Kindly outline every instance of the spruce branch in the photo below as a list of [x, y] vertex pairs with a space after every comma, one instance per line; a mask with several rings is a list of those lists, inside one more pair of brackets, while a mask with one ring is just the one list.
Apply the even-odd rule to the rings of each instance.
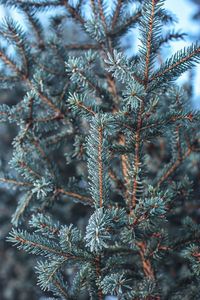
[[167, 170], [165, 174], [163, 174], [161, 178], [159, 180], [157, 184], [158, 187], [172, 175], [184, 160], [192, 153], [192, 149], [190, 148], [180, 157], [182, 158], [177, 158], [177, 160], [173, 163], [172, 164], [168, 170]]
[[85, 204], [90, 205], [88, 206], [93, 206], [93, 200], [90, 198], [86, 196], [73, 192], [64, 190], [65, 189], [59, 188], [55, 191], [58, 191], [56, 192], [73, 198], [80, 201]]
[[30, 0], [27, 4], [27, 1], [23, 0], [17, 0], [17, 2], [15, 1], [9, 0], [7, 4], [8, 5], [14, 6], [14, 7], [20, 4], [21, 5], [26, 8], [27, 6], [36, 9], [47, 9], [53, 7], [59, 7], [57, 6], [61, 5], [60, 0], [56, 1], [57, 0], [53, 1], [46, 0], [38, 1], [34, 0], [32, 1]]
[[65, 299], [70, 300], [71, 300], [71, 298], [67, 292], [65, 287], [66, 286], [62, 285], [61, 284], [58, 280], [54, 279], [53, 281], [53, 285], [54, 284], [56, 288], [59, 293], [59, 296], [65, 297]]
[[112, 39], [122, 35], [127, 31], [130, 27], [131, 26], [135, 25], [139, 21], [142, 14], [140, 10], [138, 10], [138, 11], [128, 18], [123, 23], [118, 26], [115, 26], [112, 30], [108, 32], [108, 34]]
[[161, 13], [163, 2], [163, 1], [152, 0], [150, 1], [145, 1], [144, 4], [142, 11], [142, 16], [140, 20], [140, 36], [141, 44], [139, 54], [140, 52], [140, 63], [142, 67], [142, 73], [143, 83], [145, 87], [147, 90], [149, 78], [152, 72], [153, 66], [154, 66], [155, 56], [154, 49], [155, 45], [160, 38], [161, 34], [161, 25], [159, 22], [158, 14]]
[[46, 161], [48, 168], [53, 178], [56, 178], [56, 176], [54, 168], [50, 160], [42, 146], [41, 146], [39, 141], [33, 136], [32, 136], [30, 140], [30, 141], [34, 146], [36, 150], [36, 152], [38, 152], [40, 154], [44, 161]]
[[184, 40], [184, 38], [187, 34], [186, 33], [171, 31], [169, 31], [165, 36], [160, 39], [157, 45], [155, 45], [155, 49], [152, 51], [158, 52], [160, 48], [164, 45], [169, 43], [171, 41]]
[[32, 192], [28, 192], [28, 193], [22, 196], [20, 200], [17, 208], [15, 212], [12, 217], [12, 220], [11, 221], [14, 226], [18, 226], [18, 224], [22, 216], [24, 215], [25, 211], [30, 204], [30, 202], [32, 198], [33, 194]]
[[149, 80], [149, 82], [156, 86], [160, 85], [169, 81], [171, 81], [175, 79], [179, 76], [184, 72], [193, 67], [200, 59], [200, 47], [196, 44], [194, 44], [189, 47], [179, 51], [176, 53], [164, 63], [161, 65], [160, 69], [153, 74], [152, 75]]
[[154, 271], [152, 267], [151, 263], [149, 259], [145, 257], [146, 255], [146, 243], [144, 242], [138, 242], [137, 245], [138, 246], [140, 250], [139, 249], [140, 256], [142, 263], [143, 271], [146, 277], [150, 279], [154, 280], [155, 274], [154, 276]]
[[[121, 162], [122, 172], [124, 180], [125, 188], [128, 184], [128, 156], [123, 154], [122, 156], [121, 154]], [[119, 141], [120, 145], [124, 145], [126, 144], [126, 140], [124, 135], [122, 133], [119, 137]], [[125, 193], [125, 198], [127, 198], [127, 189]]]
[[137, 127], [135, 135], [135, 147], [134, 158], [133, 185], [131, 199], [131, 211], [134, 210], [135, 207], [137, 202], [137, 189], [139, 188], [138, 181], [138, 176], [140, 165], [140, 156], [141, 138], [142, 119], [142, 116], [144, 108], [144, 103], [142, 102], [139, 109], [137, 123]]
[[145, 60], [146, 66], [144, 74], [144, 79], [145, 85], [147, 88], [147, 85], [149, 77], [150, 58], [151, 54], [152, 42], [152, 38], [154, 22], [155, 14], [155, 7], [157, 2], [156, 0], [152, 0], [151, 3], [151, 14], [149, 20], [148, 28], [148, 32], [146, 49], [146, 58]]
[[53, 223], [51, 218], [49, 216], [39, 213], [36, 215], [32, 215], [32, 217], [29, 223], [32, 228], [34, 228], [36, 233], [40, 233], [45, 236], [50, 237], [54, 237], [58, 235], [59, 234], [60, 226], [59, 222], [58, 222], [55, 224]]
[[47, 257], [53, 255], [51, 254], [56, 255], [59, 257], [63, 257], [67, 259], [71, 256], [61, 251], [60, 250], [59, 246], [54, 242], [49, 243], [49, 240], [39, 237], [41, 236], [32, 235], [26, 232], [27, 231], [17, 230], [13, 229], [11, 232], [9, 238], [8, 236], [8, 240], [16, 245], [17, 245], [18, 249], [22, 249], [26, 251], [27, 252], [37, 255], [43, 255]]
[[107, 31], [107, 25], [105, 16], [103, 6], [103, 1], [101, 0], [97, 0], [99, 14], [100, 16], [100, 18], [102, 22], [105, 33], [106, 35]]
[[[38, 94], [41, 100], [46, 104], [55, 112], [55, 116], [60, 116], [58, 117], [63, 116], [63, 115], [60, 110], [60, 109], [56, 107], [50, 99], [41, 92], [39, 91], [36, 91], [36, 93], [38, 92]], [[23, 78], [26, 83], [27, 83], [31, 90], [35, 91], [35, 88], [32, 82], [27, 78]]]
[[[57, 282], [58, 285], [58, 276], [57, 274], [60, 270], [67, 259], [65, 258], [60, 258], [55, 261], [50, 262], [46, 261], [45, 263], [38, 263], [37, 267], [36, 268], [38, 274], [39, 274], [38, 278], [38, 282], [42, 289], [43, 290], [51, 290], [51, 284]], [[68, 299], [69, 296], [68, 296], [65, 291], [64, 295], [68, 297], [65, 298]]]
[[81, 96], [83, 95], [74, 94], [70, 94], [68, 100], [68, 101], [70, 105], [69, 107], [76, 113], [76, 112], [80, 114], [80, 115], [84, 115], [84, 112], [86, 116], [95, 116], [96, 112], [90, 107], [84, 104], [85, 97]]
[[13, 179], [1, 178], [0, 177], [0, 182], [11, 184], [18, 186], [26, 186], [24, 187], [28, 186], [32, 186], [32, 184], [28, 182], [18, 181]]
[[15, 22], [10, 18], [6, 18], [2, 24], [1, 23], [0, 31], [1, 35], [8, 39], [9, 43], [14, 42], [18, 49], [22, 58], [23, 64], [21, 72], [23, 72], [24, 76], [27, 77], [28, 69], [28, 65], [30, 57], [30, 49], [28, 44], [26, 40], [26, 36], [20, 25], [16, 22]]
[[72, 17], [73, 18], [77, 21], [82, 25], [86, 24], [85, 23], [85, 21], [82, 17], [72, 5], [70, 5], [68, 0], [63, 0], [61, 1], [62, 5], [64, 5], [69, 13]]
[[88, 165], [89, 178], [90, 184], [90, 191], [96, 207], [100, 207], [100, 208], [104, 206], [108, 200], [109, 186], [109, 178], [108, 174], [109, 164], [109, 153], [108, 144], [105, 138], [106, 135], [105, 130], [106, 116], [102, 115], [97, 115], [94, 117], [92, 117], [90, 135], [88, 136], [87, 143]]
[[61, 250], [58, 243], [48, 239], [39, 235], [33, 234], [29, 234], [28, 232], [21, 230], [12, 229], [8, 238], [8, 241], [14, 243], [12, 244], [17, 245], [17, 248], [25, 251], [32, 254], [37, 255], [41, 255], [46, 257], [50, 259], [55, 257], [55, 260], [61, 258], [63, 258], [67, 260], [82, 260], [85, 258], [81, 256], [77, 256], [73, 254], [62, 251]]
[[21, 76], [21, 72], [19, 68], [17, 66], [14, 60], [9, 56], [5, 53], [5, 48], [4, 50], [1, 46], [0, 48], [0, 58], [6, 66], [7, 66], [12, 70], [13, 70], [15, 74], [19, 77]]
[[[33, 169], [30, 165], [27, 165], [29, 164], [24, 162], [26, 161], [19, 159], [21, 160], [16, 161], [17, 166], [18, 164], [19, 170], [18, 170], [24, 178], [29, 180], [33, 181], [33, 177], [35, 181], [35, 179], [40, 179], [41, 177], [41, 175], [34, 170]], [[28, 183], [26, 183], [24, 184], [28, 185]], [[21, 138], [20, 141], [21, 143]]]
[[111, 26], [112, 30], [114, 29], [119, 17], [121, 8], [122, 6], [122, 0], [118, 0], [117, 3], [113, 17], [112, 21], [112, 25]]
[[45, 44], [44, 40], [42, 27], [39, 20], [38, 19], [35, 15], [30, 9], [25, 6], [24, 7], [22, 6], [23, 11], [27, 19], [28, 23], [31, 27], [34, 32], [35, 37], [38, 43], [36, 46], [41, 47]]

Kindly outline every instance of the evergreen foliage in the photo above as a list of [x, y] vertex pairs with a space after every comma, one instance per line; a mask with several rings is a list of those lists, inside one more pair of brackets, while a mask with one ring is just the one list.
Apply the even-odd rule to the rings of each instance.
[[[200, 123], [199, 112], [192, 110], [189, 104], [189, 94], [176, 86], [175, 80], [183, 73], [200, 61], [200, 46], [196, 44], [179, 51], [159, 65], [159, 54], [163, 45], [173, 39], [182, 39], [183, 34], [174, 32], [164, 35], [161, 28], [174, 20], [171, 14], [164, 9], [164, 0], [112, 1], [111, 8], [107, 8], [107, 1], [32, 0], [28, 1], [0, 0], [1, 4], [14, 8], [22, 12], [34, 34], [33, 40], [28, 38], [27, 33], [16, 22], [8, 17], [0, 27], [1, 37], [14, 48], [15, 56], [10, 55], [6, 47], [1, 47], [0, 54], [2, 65], [2, 87], [23, 84], [24, 98], [14, 106], [0, 105], [0, 121], [17, 123], [18, 133], [13, 142], [13, 154], [10, 164], [14, 172], [0, 179], [1, 184], [17, 186], [21, 191], [21, 197], [12, 219], [13, 228], [8, 240], [27, 252], [42, 257], [36, 268], [41, 289], [51, 291], [57, 298], [74, 300], [84, 298], [102, 300], [108, 295], [113, 295], [122, 300], [145, 299], [199, 299], [199, 276], [200, 272], [199, 225], [197, 212], [187, 209], [193, 203], [198, 207], [194, 189], [198, 172], [200, 144], [199, 127]], [[89, 216], [82, 229], [73, 224], [64, 224], [53, 217], [53, 206], [62, 199], [85, 204]], [[62, 21], [66, 18], [72, 18], [89, 39], [87, 43], [67, 44], [62, 38]], [[121, 37], [134, 26], [139, 26], [140, 44], [137, 55], [128, 59], [120, 46]], [[58, 14], [50, 19], [51, 35], [46, 38], [38, 16], [39, 12], [47, 13], [53, 7]], [[152, 164], [155, 154], [160, 160], [156, 169]], [[136, 3], [138, 8], [129, 10], [129, 5]], [[68, 210], [63, 208], [63, 214], [67, 214]]]

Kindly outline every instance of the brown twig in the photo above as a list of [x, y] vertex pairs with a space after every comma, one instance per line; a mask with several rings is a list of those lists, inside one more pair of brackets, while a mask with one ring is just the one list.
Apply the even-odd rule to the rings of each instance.
[[122, 6], [122, 0], [118, 0], [118, 1], [115, 11], [112, 21], [112, 25], [111, 26], [112, 30], [113, 30], [117, 22], [120, 12], [120, 10]]
[[150, 61], [152, 41], [153, 30], [154, 16], [155, 12], [155, 8], [156, 0], [151, 0], [152, 2], [152, 8], [150, 20], [149, 25], [149, 29], [148, 33], [147, 42], [146, 49], [147, 47], [146, 57], [145, 62], [146, 60], [146, 66], [145, 70], [144, 77], [145, 88], [147, 88], [147, 86], [149, 78], [149, 69]]
[[77, 106], [83, 109], [89, 113], [90, 114], [94, 116], [97, 114], [92, 110], [92, 108], [87, 106], [82, 103], [84, 102], [79, 101], [75, 103], [77, 104]]
[[19, 76], [21, 76], [21, 72], [20, 69], [18, 69], [16, 65], [1, 51], [0, 52], [0, 59], [7, 65]]
[[70, 5], [68, 0], [63, 0], [62, 2], [63, 4], [74, 19], [78, 21], [81, 25], [84, 25], [85, 24], [85, 20], [82, 18], [80, 14], [79, 15], [75, 8]]
[[38, 248], [42, 250], [43, 251], [48, 251], [48, 252], [56, 254], [56, 255], [64, 257], [68, 259], [76, 259], [79, 257], [74, 256], [74, 255], [63, 252], [58, 250], [54, 248], [48, 247], [47, 245], [43, 245], [37, 242], [34, 242], [26, 239], [19, 236], [16, 236], [15, 239], [23, 245], [26, 244], [34, 248]]
[[142, 263], [143, 271], [146, 277], [147, 277], [152, 280], [156, 279], [155, 278], [154, 272], [150, 261], [149, 259], [145, 257], [146, 247], [147, 247], [145, 242], [137, 242], [137, 246], [139, 247], [139, 251]]
[[148, 125], [141, 128], [142, 131], [147, 129], [160, 126], [165, 125], [169, 123], [175, 123], [176, 121], [183, 120], [187, 120], [191, 122], [193, 121], [194, 117], [194, 116], [191, 112], [187, 114], [182, 116], [183, 115], [173, 115], [168, 118], [165, 119], [159, 122], [158, 122], [151, 124]]
[[55, 191], [59, 194], [59, 193], [65, 195], [66, 195], [73, 198], [77, 199], [84, 203], [89, 204], [87, 205], [93, 206], [93, 200], [87, 196], [84, 196], [74, 192], [68, 191], [63, 190], [65, 189], [59, 188]]
[[41, 175], [39, 174], [31, 168], [28, 164], [23, 161], [18, 161], [20, 167], [24, 170], [25, 169], [31, 174], [38, 178], [41, 178]]
[[69, 299], [69, 295], [65, 289], [63, 288], [58, 280], [53, 279], [52, 281], [53, 283], [60, 292], [60, 294], [61, 294], [66, 298], [64, 299]]
[[[128, 192], [127, 189], [127, 185], [129, 180], [128, 179], [128, 159], [127, 155], [123, 154], [122, 156], [121, 154], [121, 162], [122, 172], [124, 180], [125, 186], [124, 185], [125, 191], [125, 197], [126, 199], [128, 195], [127, 192]], [[119, 139], [119, 144], [121, 145], [125, 145], [126, 143], [125, 136], [122, 134], [120, 134]]]
[[181, 160], [179, 157], [172, 165], [160, 179], [157, 184], [157, 188], [158, 187], [172, 175], [183, 161], [192, 153], [192, 149], [190, 148], [182, 155]]
[[98, 5], [99, 13], [102, 23], [102, 24], [104, 28], [106, 34], [107, 32], [107, 26], [105, 17], [102, 5], [102, 0], [97, 0]]
[[13, 184], [19, 186], [32, 186], [32, 184], [28, 182], [25, 182], [17, 181], [13, 179], [0, 178], [0, 182], [8, 183], [9, 184]]
[[[59, 108], [57, 108], [55, 104], [47, 97], [40, 92], [38, 90], [38, 93], [42, 101], [48, 105], [57, 115], [62, 115], [62, 114]], [[23, 78], [25, 82], [26, 81], [29, 87], [33, 90], [35, 90], [34, 86], [30, 80], [28, 78], [25, 77]]]

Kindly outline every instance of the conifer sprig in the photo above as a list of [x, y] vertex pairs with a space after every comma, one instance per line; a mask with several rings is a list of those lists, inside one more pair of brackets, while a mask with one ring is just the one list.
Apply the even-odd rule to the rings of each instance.
[[[198, 177], [198, 157], [200, 148], [199, 127], [199, 113], [185, 107], [190, 93], [183, 93], [172, 83], [183, 73], [199, 62], [199, 46], [195, 44], [176, 53], [157, 68], [157, 62], [162, 45], [185, 36], [181, 33], [172, 32], [166, 35], [162, 35], [162, 27], [173, 22], [173, 17], [164, 7], [165, 0], [137, 1], [137, 8], [128, 10], [134, 1], [113, 0], [110, 11], [106, 1], [62, 1], [36, 0], [26, 1], [0, 0], [2, 4], [19, 9], [25, 14], [26, 20], [33, 32], [33, 39], [28, 40], [20, 26], [9, 18], [1, 29], [0, 33], [16, 46], [16, 55], [20, 56], [20, 61], [13, 59], [3, 47], [0, 52], [0, 58], [6, 67], [3, 84], [15, 77], [24, 85], [25, 93], [20, 102], [13, 106], [7, 105], [0, 106], [0, 121], [18, 124], [19, 132], [13, 143], [14, 150], [10, 165], [15, 172], [0, 178], [3, 187], [10, 184], [19, 188], [19, 203], [11, 221], [16, 228], [21, 224], [24, 229], [13, 229], [8, 240], [29, 253], [43, 256], [44, 260], [37, 265], [38, 282], [41, 288], [52, 292], [56, 297], [73, 300], [81, 299], [83, 290], [90, 299], [102, 300], [110, 294], [122, 300], [145, 299], [165, 299], [174, 300], [174, 288], [178, 294], [177, 299], [186, 296], [182, 287], [182, 269], [196, 292], [199, 273], [199, 228], [197, 216], [192, 208], [195, 183], [190, 179]], [[138, 25], [141, 43], [138, 53], [129, 60], [120, 46], [121, 39], [130, 28]], [[56, 7], [56, 13], [50, 20], [51, 36], [45, 36], [45, 29], [38, 19], [38, 12], [43, 13]], [[66, 40], [71, 34], [64, 34], [70, 17], [81, 32], [83, 40], [79, 42], [74, 35], [72, 41]], [[67, 225], [52, 221], [52, 215], [62, 212], [61, 220]], [[27, 215], [30, 220], [31, 234], [27, 229]], [[91, 14], [85, 14], [84, 8], [89, 6]], [[188, 299], [192, 299], [190, 290], [186, 287]], [[190, 221], [184, 219], [185, 215], [192, 215]], [[62, 15], [58, 12], [62, 8]], [[68, 268], [73, 275], [69, 275]]]
[[175, 79], [182, 74], [182, 73], [191, 68], [200, 60], [200, 48], [198, 44], [193, 44], [195, 45], [192, 45], [186, 49], [181, 50], [176, 53], [164, 63], [163, 64], [158, 71], [154, 73], [150, 79], [150, 83], [152, 81], [156, 81], [156, 85], [162, 85], [162, 84]]
[[98, 115], [92, 118], [91, 125], [91, 129], [90, 134], [87, 141], [88, 165], [88, 169], [90, 182], [90, 189], [91, 195], [94, 200], [95, 206], [100, 208], [104, 206], [108, 203], [109, 199], [109, 185], [110, 187], [109, 180], [108, 172], [109, 166], [109, 150], [108, 143], [106, 139], [106, 118], [102, 115]]

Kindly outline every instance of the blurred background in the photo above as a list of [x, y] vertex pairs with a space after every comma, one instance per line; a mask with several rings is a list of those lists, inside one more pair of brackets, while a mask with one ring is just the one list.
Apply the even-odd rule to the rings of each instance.
[[[20, 252], [5, 241], [7, 235], [11, 228], [10, 222], [11, 216], [15, 210], [18, 197], [18, 192], [13, 189], [7, 189], [0, 187], [0, 267], [0, 300], [42, 300], [46, 299], [40, 290], [36, 285], [36, 278], [33, 267], [35, 259], [21, 252]], [[161, 59], [165, 59], [174, 52], [182, 48], [191, 44], [192, 42], [200, 40], [200, 0], [166, 0], [166, 6], [177, 18], [177, 22], [173, 25], [176, 30], [186, 33], [184, 40], [171, 42], [171, 44], [163, 48], [161, 55]], [[8, 162], [12, 155], [12, 148], [11, 143], [13, 138], [16, 134], [16, 127], [6, 124], [1, 124], [0, 129], [0, 169], [8, 169]], [[191, 71], [186, 73], [179, 80], [179, 84], [191, 89], [191, 106], [200, 109], [200, 66]], [[18, 102], [23, 95], [23, 89], [19, 86], [18, 88], [0, 89], [0, 103], [14, 104]], [[132, 29], [126, 35], [121, 42], [121, 46], [125, 51], [128, 57], [134, 54], [139, 42], [137, 38], [137, 30]], [[73, 22], [68, 21], [65, 31], [61, 37], [67, 41], [73, 41], [74, 35], [82, 42], [86, 39], [77, 29]], [[26, 25], [23, 20], [21, 15], [16, 11], [6, 9], [0, 5], [0, 15], [1, 21], [5, 17], [10, 15], [21, 23], [25, 27]], [[40, 16], [44, 26], [48, 27], [48, 17], [52, 16], [55, 12], [49, 11], [44, 17]], [[115, 299], [112, 297], [107, 297], [107, 300]], [[73, 222], [73, 210], [72, 212], [71, 222]], [[85, 214], [80, 212], [82, 217]]]

